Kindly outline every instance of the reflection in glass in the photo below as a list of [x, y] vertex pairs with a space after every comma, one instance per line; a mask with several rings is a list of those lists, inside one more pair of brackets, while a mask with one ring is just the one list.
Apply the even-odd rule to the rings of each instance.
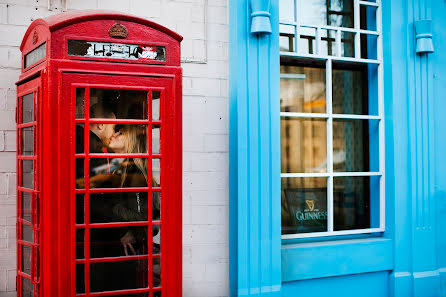
[[281, 214], [282, 220], [282, 234], [306, 233], [311, 232], [322, 232], [327, 231], [327, 178], [323, 177], [306, 177], [304, 178], [282, 178], [281, 204], [282, 208]]
[[21, 205], [22, 209], [21, 214], [23, 219], [31, 223], [31, 193], [25, 192], [20, 192], [21, 198], [22, 196], [22, 201]]
[[27, 127], [22, 129], [21, 130], [21, 155], [33, 155], [33, 127]]
[[[148, 91], [130, 90], [104, 89], [90, 89], [90, 118], [112, 118], [114, 117], [118, 119], [148, 119], [147, 97]], [[110, 116], [111, 112], [114, 116]]]
[[84, 264], [76, 264], [76, 293], [84, 293], [85, 291], [85, 269]]
[[321, 32], [321, 48], [319, 54], [322, 55], [336, 55], [336, 31], [334, 30], [330, 30], [322, 29]]
[[22, 235], [21, 239], [28, 242], [33, 242], [33, 230], [31, 226], [23, 223], [22, 226]]
[[33, 290], [33, 286], [30, 280], [24, 277], [21, 277], [22, 283], [22, 297], [34, 297]]
[[345, 31], [341, 32], [341, 56], [346, 57], [355, 57], [355, 33], [349, 32], [343, 32]]
[[367, 75], [364, 67], [353, 69], [346, 69], [345, 64], [342, 68], [332, 70], [332, 79], [333, 83], [332, 90], [332, 104], [333, 113], [338, 114], [351, 114], [368, 115], [367, 80]]
[[21, 246], [22, 250], [22, 269], [21, 271], [29, 275], [31, 275], [31, 247], [29, 246], [23, 245]]
[[113, 262], [95, 263], [90, 264], [90, 280], [91, 292], [95, 292], [112, 291], [128, 289], [147, 288], [148, 286], [148, 269], [147, 260], [143, 259], [144, 260], [137, 260]]
[[160, 169], [161, 171], [160, 163], [160, 159], [152, 159], [152, 186], [154, 187], [158, 187], [161, 185], [160, 180]]
[[147, 159], [143, 158], [115, 158], [111, 159], [103, 158], [96, 158], [94, 159], [90, 159], [90, 175], [89, 182], [90, 188], [105, 188], [138, 187], [147, 187]]
[[33, 99], [33, 92], [22, 97], [22, 123], [28, 123], [33, 121], [34, 104]]
[[361, 34], [360, 38], [361, 44], [361, 58], [368, 59], [377, 59], [377, 43], [378, 37], [377, 35], [365, 34]]
[[76, 91], [76, 119], [80, 119], [84, 118], [84, 114], [85, 90], [84, 88], [77, 88]]
[[370, 159], [378, 156], [378, 148], [376, 145], [369, 149], [369, 142], [378, 144], [378, 120], [369, 120], [333, 119], [333, 168], [335, 172], [364, 172], [378, 169], [374, 166], [376, 165], [370, 166]]
[[76, 259], [84, 259], [84, 251], [85, 233], [84, 229], [77, 229], [76, 232]]
[[[333, 186], [334, 193], [333, 197], [334, 201], [334, 230], [347, 230], [369, 228], [370, 226], [370, 177], [334, 177]], [[371, 177], [376, 179], [377, 177]]]
[[[127, 226], [129, 227], [95, 228], [90, 229], [90, 257], [93, 258], [116, 257], [121, 257], [126, 256], [126, 249], [128, 255], [135, 255], [134, 252], [138, 255], [147, 255], [147, 227], [133, 226]], [[134, 253], [128, 246], [125, 248], [121, 242], [126, 240], [132, 243]]]
[[298, 46], [298, 52], [301, 54], [315, 54], [316, 52], [316, 28], [306, 27], [300, 27], [298, 30], [299, 37]]
[[156, 121], [159, 120], [160, 120], [160, 101], [161, 95], [160, 91], [153, 91], [152, 94], [152, 120]]
[[294, 0], [282, 0], [280, 1], [279, 10], [279, 17], [281, 21], [291, 21], [291, 22], [295, 20], [295, 13]]
[[160, 127], [159, 125], [156, 125], [152, 126], [152, 154], [160, 154]]
[[39, 246], [34, 246], [33, 251], [33, 257], [34, 263], [33, 267], [34, 271], [33, 275], [35, 279], [39, 279], [40, 275], [40, 255]]
[[281, 119], [281, 172], [292, 173], [315, 172], [327, 172], [327, 154], [326, 119], [304, 118], [294, 118], [286, 117]]
[[280, 47], [280, 51], [294, 52], [294, 37], [296, 33], [295, 30], [295, 26], [285, 25], [279, 25], [280, 33], [279, 41]]
[[[153, 258], [153, 288], [160, 287], [161, 283], [161, 269], [160, 260], [159, 258], [155, 258], [154, 260]], [[159, 296], [161, 296], [160, 294]]]
[[353, 0], [329, 0], [325, 1], [315, 0], [297, 0], [297, 19], [301, 24], [310, 25], [326, 25], [353, 28]]
[[24, 188], [33, 189], [33, 161], [31, 160], [23, 160], [21, 161], [22, 177], [22, 185]]
[[280, 96], [281, 112], [300, 112], [325, 113], [326, 109], [326, 76], [324, 68], [301, 66], [281, 65]]
[[127, 192], [122, 193], [90, 193], [90, 223], [128, 222], [133, 221], [148, 221], [148, 209], [147, 211], [148, 196], [147, 192]]
[[360, 7], [360, 16], [361, 21], [360, 28], [364, 30], [374, 31], [378, 30], [377, 29], [376, 23], [377, 24], [376, 18], [377, 12], [377, 8], [376, 6], [362, 5]]

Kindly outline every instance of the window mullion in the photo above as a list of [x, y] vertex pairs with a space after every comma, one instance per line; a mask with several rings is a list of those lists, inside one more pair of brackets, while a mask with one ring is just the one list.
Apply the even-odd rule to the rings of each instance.
[[353, 6], [354, 12], [354, 22], [355, 36], [354, 40], [355, 54], [354, 52], [355, 58], [359, 58], [361, 57], [360, 38], [360, 33], [359, 35], [360, 29], [360, 1], [358, 0], [354, 0], [354, 8]]
[[332, 109], [332, 60], [328, 59], [326, 62], [326, 105], [328, 117], [327, 122], [327, 171], [329, 175], [327, 182], [327, 224], [328, 222], [327, 231], [329, 232], [333, 232], [334, 218], [333, 195], [333, 131], [332, 126], [333, 122]]

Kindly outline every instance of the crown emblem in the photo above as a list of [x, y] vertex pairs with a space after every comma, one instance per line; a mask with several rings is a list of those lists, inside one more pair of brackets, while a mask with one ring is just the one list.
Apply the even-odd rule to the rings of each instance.
[[32, 42], [34, 43], [32, 44], [36, 44], [38, 40], [38, 36], [37, 31], [34, 31], [33, 38]]
[[119, 23], [115, 23], [109, 30], [109, 35], [114, 38], [126, 38], [128, 34], [128, 32], [125, 26], [124, 26]]

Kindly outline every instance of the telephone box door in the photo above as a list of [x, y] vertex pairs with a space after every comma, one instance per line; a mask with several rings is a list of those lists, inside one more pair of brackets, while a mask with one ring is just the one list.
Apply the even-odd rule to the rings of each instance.
[[70, 137], [70, 141], [61, 141], [61, 160], [66, 160], [69, 170], [61, 173], [61, 197], [71, 197], [60, 201], [60, 209], [70, 209], [70, 214], [61, 218], [60, 227], [66, 229], [61, 232], [61, 242], [67, 242], [66, 255], [61, 257], [61, 267], [66, 267], [68, 271], [60, 273], [73, 296], [180, 296], [182, 292], [177, 292], [181, 279], [181, 142], [178, 136], [181, 130], [181, 106], [176, 99], [175, 76], [63, 73], [62, 78], [61, 115], [67, 115], [67, 120], [61, 120], [60, 135]]

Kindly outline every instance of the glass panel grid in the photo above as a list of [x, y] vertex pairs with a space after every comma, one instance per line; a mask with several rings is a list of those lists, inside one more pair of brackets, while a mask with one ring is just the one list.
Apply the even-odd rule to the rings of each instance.
[[[90, 293], [114, 290], [120, 290], [119, 294], [125, 294], [153, 292], [153, 296], [161, 293], [161, 286], [153, 290], [153, 258], [159, 259], [160, 255], [154, 254], [153, 240], [148, 230], [153, 230], [155, 225], [161, 224], [159, 212], [154, 214], [152, 204], [154, 193], [160, 193], [156, 196], [160, 199], [162, 189], [160, 185], [160, 163], [162, 156], [161, 144], [162, 116], [161, 104], [164, 94], [161, 90], [146, 91], [147, 95], [146, 108], [141, 120], [121, 119], [122, 118], [107, 120], [91, 118], [89, 113], [91, 88], [85, 87], [77, 97], [83, 97], [76, 102], [84, 107], [83, 116], [79, 116], [79, 108], [76, 109], [75, 123], [89, 128], [91, 123], [111, 123], [117, 126], [145, 125], [145, 135], [147, 139], [146, 151], [136, 154], [110, 152], [99, 154], [90, 153], [89, 144], [89, 129], [83, 129], [83, 149], [76, 154], [76, 160], [81, 160], [83, 173], [81, 178], [89, 181], [91, 170], [90, 162], [96, 158], [107, 160], [122, 158], [137, 160], [143, 158], [147, 159], [147, 171], [148, 181], [153, 180], [144, 186], [132, 185], [125, 188], [117, 186], [109, 188], [93, 188], [89, 182], [85, 183], [75, 182], [80, 186], [75, 191], [81, 203], [77, 203], [82, 209], [83, 213], [79, 215], [81, 219], [77, 221], [75, 228], [83, 233], [79, 236], [78, 244], [81, 254], [76, 261], [77, 277], [76, 293], [85, 296], [90, 296]], [[96, 252], [92, 254], [92, 237], [101, 237], [100, 233], [104, 234], [114, 230], [130, 228], [146, 236], [147, 250], [134, 256], [129, 249], [129, 255], [120, 256], [117, 254], [103, 255], [97, 258]], [[146, 218], [137, 218], [129, 217], [120, 221], [104, 221], [94, 217], [92, 208], [99, 196], [114, 196], [128, 194], [135, 194], [139, 198], [138, 194], [145, 196], [138, 200], [138, 210], [141, 202], [146, 206], [141, 206], [141, 211], [147, 211]], [[96, 283], [102, 272], [109, 269], [103, 269], [104, 265], [119, 268], [126, 265], [138, 268], [138, 279], [135, 284], [127, 284], [118, 288], [107, 287], [102, 288]], [[153, 167], [157, 167], [157, 172], [153, 173]], [[116, 212], [116, 207], [112, 210]], [[117, 243], [118, 247], [122, 243]]]

